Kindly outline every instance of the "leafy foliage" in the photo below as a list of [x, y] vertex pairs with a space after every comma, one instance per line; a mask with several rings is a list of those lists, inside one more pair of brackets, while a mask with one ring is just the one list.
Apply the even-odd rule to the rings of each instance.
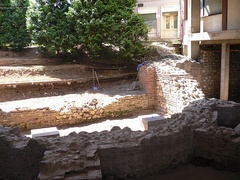
[[36, 0], [37, 3], [32, 5], [29, 11], [30, 22], [29, 28], [31, 32], [33, 41], [42, 47], [42, 49], [53, 55], [67, 52], [72, 50], [75, 46], [76, 42], [73, 35], [75, 34], [74, 26], [74, 22], [69, 21], [67, 17], [68, 8], [70, 5], [68, 1], [64, 0]]
[[30, 37], [27, 29], [26, 22], [26, 14], [29, 4], [28, 0], [0, 0], [1, 4], [0, 11], [0, 49], [7, 49], [20, 50], [29, 45], [30, 41]]
[[30, 20], [30, 29], [35, 43], [42, 46], [50, 53], [59, 53], [74, 52], [80, 49], [87, 53], [89, 56], [102, 57], [109, 55], [122, 58], [133, 58], [144, 54], [144, 48], [140, 40], [145, 40], [147, 36], [147, 28], [140, 16], [133, 11], [136, 4], [136, 0], [71, 0], [35, 0], [38, 2], [30, 9], [33, 9], [29, 12]]
[[105, 54], [110, 51], [114, 51], [118, 56], [126, 58], [131, 58], [134, 56], [139, 55], [143, 52], [143, 48], [140, 39], [141, 38], [145, 39], [147, 34], [147, 29], [139, 15], [134, 13], [133, 10], [136, 4], [136, 0], [124, 0], [126, 1], [118, 0], [113, 1], [111, 0], [74, 0], [71, 8], [69, 14], [76, 23], [76, 37], [79, 41], [83, 48], [91, 54], [101, 56]]

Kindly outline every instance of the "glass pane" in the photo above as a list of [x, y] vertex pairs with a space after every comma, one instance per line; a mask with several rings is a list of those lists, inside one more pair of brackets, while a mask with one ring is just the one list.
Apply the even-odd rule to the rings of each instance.
[[204, 0], [204, 14], [205, 16], [209, 15], [222, 13], [222, 0]]
[[170, 29], [170, 16], [166, 16], [166, 29]]
[[174, 28], [177, 28], [178, 26], [178, 16], [175, 15], [174, 18]]
[[156, 14], [154, 13], [150, 13], [152, 14], [141, 14], [139, 15], [143, 18], [149, 29], [153, 29], [156, 28]]

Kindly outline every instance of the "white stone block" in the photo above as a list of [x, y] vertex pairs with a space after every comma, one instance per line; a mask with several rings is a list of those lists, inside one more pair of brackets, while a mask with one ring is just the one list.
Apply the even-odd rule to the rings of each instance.
[[49, 127], [49, 128], [33, 129], [31, 130], [31, 134], [32, 138], [41, 137], [48, 137], [59, 136], [59, 132], [57, 128], [55, 127]]
[[151, 116], [143, 117], [142, 119], [142, 123], [144, 127], [145, 130], [148, 130], [152, 128], [156, 127], [161, 124], [165, 124], [167, 121], [165, 117], [158, 115], [153, 115], [155, 116]]

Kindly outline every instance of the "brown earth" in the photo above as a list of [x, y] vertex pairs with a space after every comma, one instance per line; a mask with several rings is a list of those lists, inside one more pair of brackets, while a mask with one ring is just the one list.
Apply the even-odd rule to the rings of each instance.
[[92, 90], [96, 87], [103, 93], [107, 94], [111, 91], [111, 94], [117, 94], [130, 88], [131, 88], [131, 83], [136, 80], [137, 74], [136, 68], [137, 64], [135, 63], [115, 61], [94, 61], [90, 60], [84, 61], [78, 60], [68, 61], [64, 61], [60, 59], [50, 59], [40, 58], [31, 54], [29, 57], [25, 55], [19, 57], [15, 57], [16, 55], [9, 54], [4, 56], [3, 52], [0, 53], [4, 57], [0, 57], [0, 94], [1, 92], [0, 101], [1, 102], [32, 98], [64, 95], [69, 94], [81, 93]]

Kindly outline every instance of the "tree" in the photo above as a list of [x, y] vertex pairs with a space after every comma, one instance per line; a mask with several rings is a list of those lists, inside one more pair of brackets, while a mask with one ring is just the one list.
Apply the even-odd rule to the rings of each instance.
[[136, 5], [136, 0], [75, 0], [37, 0], [37, 3], [30, 14], [30, 27], [34, 41], [39, 45], [45, 48], [50, 52], [55, 53], [70, 52], [74, 52], [80, 49], [87, 53], [89, 56], [98, 57], [103, 57], [110, 54], [115, 57], [128, 58], [132, 58], [136, 56], [141, 56], [144, 52], [144, 48], [140, 40], [146, 39], [148, 30], [143, 20], [138, 14], [134, 13], [134, 8]]
[[33, 41], [38, 45], [46, 52], [50, 53], [50, 55], [63, 54], [61, 53], [71, 52], [74, 48], [76, 41], [74, 38], [73, 34], [75, 34], [75, 22], [70, 22], [67, 17], [68, 7], [70, 6], [70, 2], [65, 0], [36, 0], [36, 3], [32, 5], [29, 11], [29, 16], [30, 20], [29, 23], [29, 27], [32, 37]]
[[146, 39], [148, 30], [143, 20], [140, 16], [133, 11], [136, 4], [136, 0], [92, 0], [73, 0], [72, 5], [69, 12], [72, 21], [76, 22], [76, 38], [82, 46], [82, 48], [88, 52], [92, 55], [99, 56], [104, 56], [108, 52], [114, 52], [118, 56], [122, 58], [132, 58], [135, 56], [142, 55], [144, 52], [144, 48], [142, 45], [141, 40]]
[[1, 0], [0, 11], [0, 48], [2, 49], [6, 49], [21, 50], [25, 47], [29, 45], [31, 40], [30, 39], [29, 33], [27, 29], [26, 22], [26, 14], [29, 4], [28, 0]]

